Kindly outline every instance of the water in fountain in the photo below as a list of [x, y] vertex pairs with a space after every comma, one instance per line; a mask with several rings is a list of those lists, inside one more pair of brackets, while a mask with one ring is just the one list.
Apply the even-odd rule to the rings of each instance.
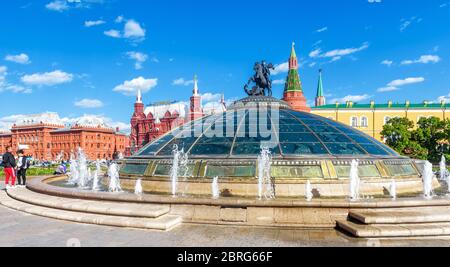
[[187, 171], [188, 158], [188, 154], [184, 152], [184, 149], [179, 150], [177, 145], [174, 145], [173, 150], [173, 161], [172, 166], [170, 172], [171, 182], [172, 196], [176, 196], [178, 189], [178, 181], [180, 176], [185, 177], [186, 177]]
[[109, 192], [120, 192], [122, 191], [120, 183], [120, 180], [118, 166], [116, 163], [112, 163], [109, 168], [108, 170], [108, 174], [110, 181], [109, 188]]
[[78, 164], [77, 162], [78, 169], [78, 173], [79, 175], [77, 185], [81, 188], [85, 188], [87, 187], [90, 180], [90, 177], [88, 168], [87, 159], [85, 154], [81, 148], [79, 148], [78, 151]]
[[446, 159], [444, 155], [442, 155], [442, 158], [440, 164], [440, 178], [442, 181], [446, 181], [447, 177], [447, 172]]
[[78, 163], [74, 155], [72, 153], [70, 161], [70, 172], [69, 179], [68, 183], [72, 185], [77, 185], [79, 181], [79, 174]]
[[273, 199], [275, 196], [274, 187], [272, 181], [271, 172], [272, 156], [269, 148], [264, 147], [261, 149], [261, 153], [258, 159], [258, 195], [260, 200], [264, 198], [269, 199]]
[[99, 191], [101, 190], [100, 183], [101, 167], [100, 162], [98, 159], [96, 162], [96, 171], [94, 172], [93, 179], [93, 183], [92, 190], [95, 191]]
[[212, 195], [213, 199], [218, 199], [220, 196], [219, 183], [219, 179], [218, 177], [214, 177], [212, 184]]
[[143, 193], [142, 181], [143, 180], [139, 179], [136, 181], [135, 190], [135, 194], [138, 195], [142, 195]]
[[447, 189], [449, 193], [450, 191], [450, 173], [447, 169], [447, 167], [445, 155], [443, 155], [440, 164], [440, 177], [441, 181], [442, 181], [446, 182], [447, 186]]
[[394, 179], [391, 183], [389, 191], [390, 193], [391, 198], [394, 200], [398, 199], [397, 198], [397, 185], [395, 180]]
[[350, 199], [353, 201], [355, 201], [359, 199], [360, 197], [360, 183], [361, 183], [358, 170], [359, 166], [359, 162], [357, 160], [353, 160], [351, 164], [350, 177]]
[[312, 201], [312, 200], [314, 196], [312, 190], [312, 186], [310, 181], [308, 180], [305, 187], [305, 190], [306, 194], [305, 192], [306, 199], [308, 202]]
[[427, 161], [425, 164], [423, 176], [423, 177], [424, 197], [428, 199], [432, 198], [433, 196], [433, 180], [434, 176], [433, 169], [433, 165], [429, 162]]

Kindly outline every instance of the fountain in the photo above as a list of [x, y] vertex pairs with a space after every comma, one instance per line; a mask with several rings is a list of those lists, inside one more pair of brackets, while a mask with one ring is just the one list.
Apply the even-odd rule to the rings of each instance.
[[219, 183], [219, 179], [218, 177], [214, 177], [213, 179], [212, 186], [212, 195], [213, 199], [218, 199], [220, 196]]
[[447, 167], [445, 155], [442, 155], [442, 159], [440, 163], [440, 180], [446, 182], [447, 186], [447, 191], [450, 192], [450, 174], [448, 170], [447, 171]]
[[312, 201], [312, 200], [314, 196], [312, 192], [312, 186], [310, 181], [308, 180], [305, 187], [306, 194], [305, 192], [306, 199], [308, 202]]
[[428, 160], [425, 164], [423, 176], [423, 181], [424, 197], [427, 199], [431, 199], [433, 196], [433, 179], [434, 175], [433, 170], [433, 166]]
[[71, 155], [70, 164], [70, 172], [69, 179], [68, 183], [73, 185], [77, 185], [79, 181], [79, 176], [78, 163], [73, 154]]
[[135, 194], [137, 195], [141, 195], [143, 194], [142, 179], [138, 179], [136, 182], [135, 187]]
[[350, 177], [350, 199], [353, 201], [357, 201], [360, 197], [360, 183], [361, 183], [358, 171], [359, 165], [359, 164], [358, 160], [353, 160], [351, 164]]
[[265, 147], [262, 147], [260, 156], [258, 158], [258, 193], [259, 199], [271, 199], [275, 198], [275, 194], [273, 185], [272, 181], [271, 172], [272, 156], [269, 148]]
[[178, 181], [180, 174], [180, 172], [182, 177], [186, 177], [187, 172], [188, 156], [184, 151], [184, 149], [179, 150], [177, 145], [174, 145], [172, 152], [173, 154], [173, 161], [172, 166], [170, 172], [171, 182], [172, 196], [176, 196], [178, 189]]
[[96, 162], [96, 171], [94, 173], [93, 177], [93, 181], [92, 190], [95, 191], [99, 191], [101, 190], [100, 181], [101, 169], [100, 162], [98, 159]]
[[89, 174], [87, 163], [87, 159], [85, 154], [84, 153], [80, 147], [78, 150], [78, 166], [79, 178], [77, 184], [80, 188], [86, 188], [88, 185], [90, 179]]
[[119, 173], [118, 166], [116, 163], [112, 163], [109, 168], [108, 171], [108, 175], [110, 179], [109, 190], [109, 192], [117, 193], [122, 191], [120, 183]]
[[390, 195], [393, 200], [396, 200], [397, 198], [397, 185], [395, 180], [394, 179], [391, 183], [389, 191]]
[[442, 158], [440, 164], [440, 180], [445, 181], [446, 181], [447, 177], [447, 172], [448, 172], [447, 170], [446, 159], [444, 155], [442, 155]]

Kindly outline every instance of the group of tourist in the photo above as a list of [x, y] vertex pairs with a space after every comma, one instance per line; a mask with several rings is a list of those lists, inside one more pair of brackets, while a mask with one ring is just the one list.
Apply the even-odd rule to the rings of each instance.
[[[7, 189], [11, 188], [20, 187], [26, 187], [26, 179], [27, 171], [30, 166], [30, 162], [26, 156], [24, 155], [24, 151], [22, 150], [17, 151], [17, 157], [14, 156], [12, 152], [12, 147], [6, 147], [7, 152], [3, 155], [1, 165], [4, 169], [5, 177], [5, 185]], [[17, 179], [17, 184], [15, 183]]]

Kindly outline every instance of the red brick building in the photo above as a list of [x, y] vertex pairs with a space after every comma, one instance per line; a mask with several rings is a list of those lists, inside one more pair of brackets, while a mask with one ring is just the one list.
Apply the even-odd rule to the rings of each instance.
[[101, 122], [97, 121], [90, 123], [80, 122], [70, 127], [66, 127], [62, 124], [58, 122], [59, 118], [57, 114], [47, 113], [49, 114], [31, 115], [29, 119], [20, 121], [13, 125], [10, 133], [6, 133], [0, 134], [0, 155], [6, 151], [6, 146], [11, 145], [14, 151], [21, 149], [25, 150], [27, 154], [38, 160], [54, 160], [60, 158], [65, 159], [69, 159], [72, 152], [76, 151], [79, 147], [84, 150], [88, 158], [92, 160], [99, 159], [111, 159], [115, 153], [125, 153], [126, 146], [128, 145], [128, 137], [124, 134], [120, 133], [118, 129], [113, 129], [106, 126]]
[[218, 106], [211, 107], [205, 111], [202, 105], [202, 97], [199, 91], [197, 75], [194, 80], [194, 87], [190, 101], [189, 108], [184, 102], [162, 103], [146, 106], [143, 104], [142, 99], [141, 92], [137, 93], [136, 103], [134, 105], [134, 112], [131, 119], [131, 126], [130, 145], [127, 149], [126, 155], [128, 156], [136, 152], [146, 144], [152, 141], [187, 122], [199, 119], [203, 117], [207, 114], [221, 112], [227, 110], [223, 96]]

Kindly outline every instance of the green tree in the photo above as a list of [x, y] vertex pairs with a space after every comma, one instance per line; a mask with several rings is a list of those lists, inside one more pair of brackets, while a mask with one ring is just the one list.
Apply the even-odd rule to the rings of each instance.
[[448, 153], [448, 146], [445, 145], [445, 141], [448, 141], [450, 136], [448, 128], [450, 127], [450, 121], [448, 120], [444, 121], [439, 119], [440, 118], [433, 117], [429, 118], [423, 118], [419, 120], [417, 128], [413, 133], [412, 138], [422, 147], [427, 149], [429, 154], [428, 159], [433, 162], [439, 162], [443, 153]]
[[386, 144], [395, 150], [402, 155], [408, 156], [412, 158], [423, 159], [427, 159], [428, 155], [428, 150], [422, 146], [417, 142], [413, 139], [414, 131], [414, 122], [413, 122], [406, 118], [393, 118], [387, 122], [387, 124], [383, 127], [382, 136], [386, 139]]

